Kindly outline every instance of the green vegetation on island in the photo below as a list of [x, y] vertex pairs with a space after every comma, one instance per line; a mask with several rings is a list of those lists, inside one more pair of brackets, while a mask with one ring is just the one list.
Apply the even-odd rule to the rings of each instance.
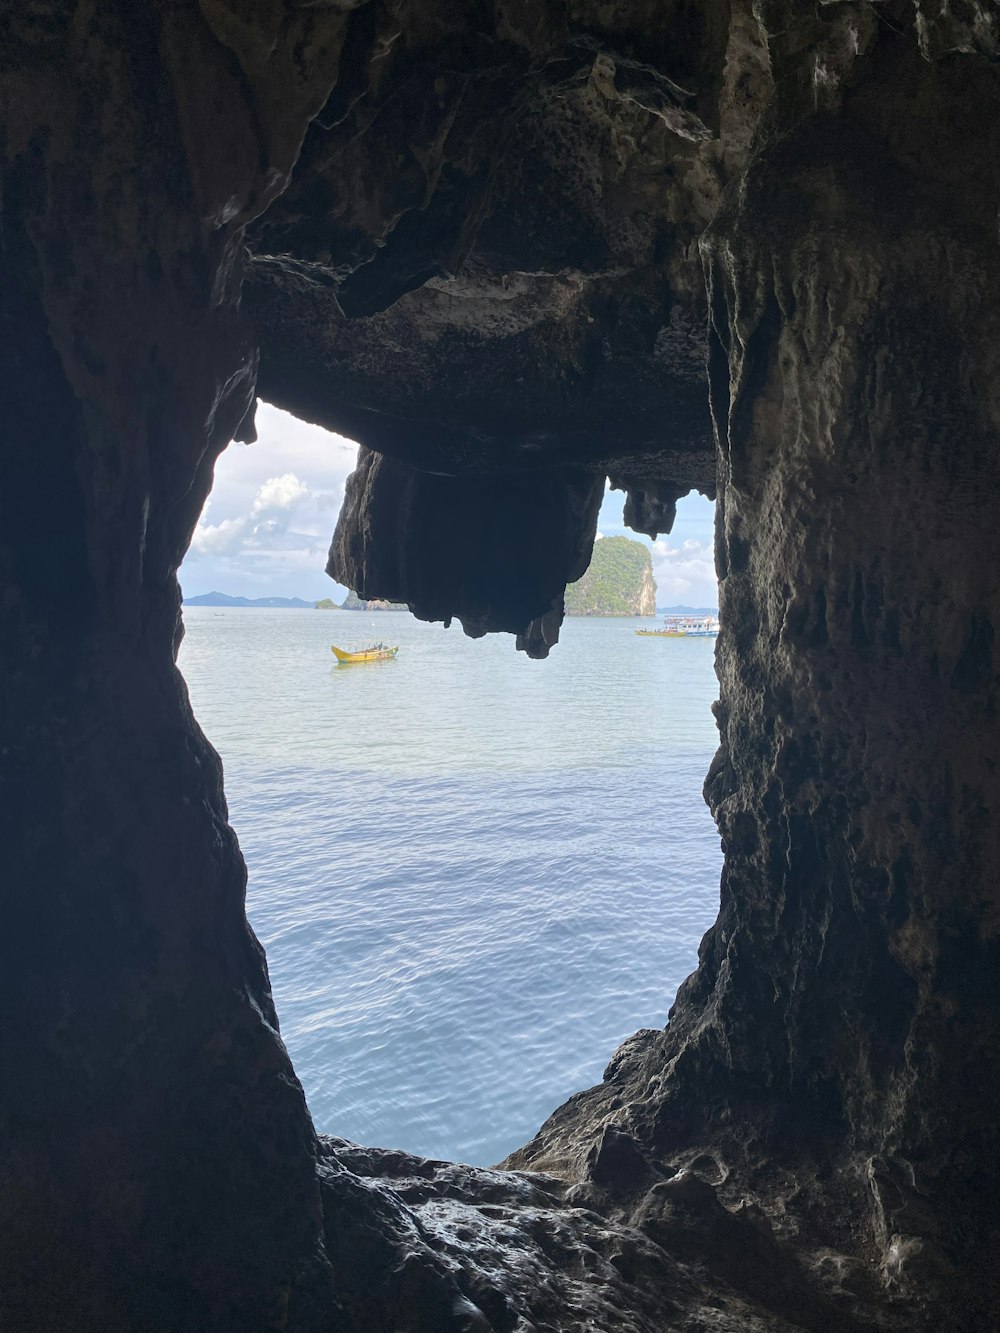
[[565, 597], [566, 614], [574, 616], [653, 616], [656, 609], [656, 588], [649, 549], [640, 542], [619, 536], [599, 539], [595, 544], [590, 565], [581, 579], [567, 587]]
[[340, 605], [336, 603], [330, 598], [325, 598], [315, 602], [315, 609], [328, 610], [338, 610], [342, 609]]

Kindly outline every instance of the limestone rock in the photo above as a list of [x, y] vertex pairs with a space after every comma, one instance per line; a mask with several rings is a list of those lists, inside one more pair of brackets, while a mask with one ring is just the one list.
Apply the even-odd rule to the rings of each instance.
[[599, 478], [584, 470], [547, 472], [529, 478], [520, 473], [504, 478], [438, 476], [362, 448], [356, 471], [350, 475], [327, 569], [332, 577], [364, 597], [378, 596], [407, 604], [416, 616], [430, 620], [460, 619], [466, 633], [476, 637], [497, 629], [519, 634], [536, 618], [549, 616], [558, 603], [558, 618], [547, 635], [524, 643], [530, 655], [543, 657], [558, 636], [563, 588], [585, 570], [594, 540], [603, 487]]
[[[21, 1333], [369, 1333], [374, 1328], [536, 1330], [990, 1329], [997, 1321], [1000, 880], [998, 476], [1000, 75], [994, 7], [981, 3], [628, 0], [429, 6], [410, 0], [153, 1], [138, 5], [43, 0], [0, 13], [0, 605], [2, 849], [0, 1323]], [[629, 489], [628, 518], [647, 533], [667, 530], [677, 498], [694, 487], [718, 496], [720, 746], [705, 787], [726, 848], [720, 914], [662, 1032], [640, 1032], [611, 1059], [604, 1081], [561, 1107], [503, 1170], [485, 1172], [318, 1140], [278, 1031], [263, 956], [244, 915], [245, 868], [227, 818], [220, 764], [195, 723], [173, 660], [181, 630], [176, 572], [227, 441], [251, 438], [256, 393], [364, 444], [334, 540], [330, 569], [362, 595], [403, 600], [427, 618], [459, 617], [468, 632], [509, 631], [536, 657], [556, 642], [565, 586], [586, 569], [605, 476]]]
[[591, 560], [582, 578], [572, 583], [566, 590], [565, 604], [566, 614], [592, 616], [652, 616], [656, 610], [656, 588], [649, 549], [641, 543], [622, 537], [604, 537], [594, 545]]

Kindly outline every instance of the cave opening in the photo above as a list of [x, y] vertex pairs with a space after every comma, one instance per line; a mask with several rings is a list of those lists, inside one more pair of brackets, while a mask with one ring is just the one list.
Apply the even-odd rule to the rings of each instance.
[[[0, 655], [2, 788], [0, 1325], [26, 1333], [447, 1333], [655, 1329], [976, 1331], [998, 1325], [1000, 773], [998, 502], [1000, 42], [995, 3], [914, 1], [448, 5], [154, 0], [145, 6], [48, 0], [0, 14]], [[616, 1051], [604, 1079], [563, 1103], [498, 1172], [318, 1136], [277, 1026], [266, 964], [245, 917], [246, 868], [229, 819], [220, 761], [194, 720], [175, 660], [181, 622], [177, 574], [222, 449], [251, 437], [258, 398], [365, 441], [336, 528], [330, 566], [363, 596], [405, 601], [427, 620], [452, 616], [473, 634], [514, 633], [529, 658], [554, 647], [562, 590], [584, 573], [607, 475], [627, 488], [638, 530], [657, 532], [691, 486], [718, 489], [719, 747], [705, 787], [725, 848], [719, 912], [665, 1027], [637, 1032]], [[297, 477], [281, 469], [251, 517], [280, 526]], [[358, 805], [370, 829], [387, 807], [378, 791]], [[385, 711], [356, 707], [353, 724], [374, 731]], [[620, 673], [600, 702], [624, 695]]]
[[[255, 443], [225, 451], [183, 570], [185, 637], [179, 659], [199, 722], [224, 761], [230, 814], [248, 865], [247, 916], [264, 946], [283, 1035], [319, 1132], [484, 1166], [511, 1154], [570, 1095], [598, 1081], [614, 1050], [638, 1029], [662, 1027], [679, 983], [696, 967], [699, 940], [717, 915], [721, 853], [700, 789], [716, 748], [714, 639], [666, 642], [637, 635], [670, 613], [715, 611], [718, 595], [712, 551], [714, 504], [695, 494], [679, 503], [672, 536], [654, 541], [625, 528], [623, 495], [607, 486], [595, 534], [615, 579], [622, 556], [653, 573], [655, 587], [616, 584], [613, 596], [643, 596], [642, 616], [569, 614], [549, 660], [531, 664], [506, 635], [474, 639], [398, 611], [337, 610], [351, 593], [322, 574], [323, 556], [357, 446], [261, 403]], [[398, 642], [399, 658], [361, 670], [338, 669], [329, 643]], [[299, 601], [300, 606], [234, 606], [237, 600]], [[597, 550], [594, 578], [609, 579]]]

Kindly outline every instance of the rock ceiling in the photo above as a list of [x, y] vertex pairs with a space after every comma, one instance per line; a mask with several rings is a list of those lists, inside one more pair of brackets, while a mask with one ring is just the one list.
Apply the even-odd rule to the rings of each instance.
[[[996, 5], [968, 0], [579, 0], [418, 3], [414, 0], [37, 0], [0, 9], [0, 637], [2, 821], [0, 1323], [20, 1333], [530, 1333], [994, 1328], [998, 1320], [1000, 791], [998, 440], [1000, 433], [1000, 25]], [[279, 1034], [264, 958], [244, 915], [246, 870], [227, 817], [220, 762], [196, 724], [173, 660], [182, 627], [176, 573], [228, 440], [252, 438], [256, 394], [364, 445], [331, 546], [330, 571], [364, 595], [408, 601], [418, 614], [516, 634], [527, 653], [543, 657], [558, 637], [564, 585], [587, 565], [605, 476], [629, 491], [627, 519], [645, 532], [668, 531], [676, 499], [693, 487], [718, 496], [720, 746], [705, 786], [726, 849], [720, 915], [663, 1031], [638, 1033], [613, 1056], [602, 1084], [562, 1106], [502, 1170], [480, 1171], [317, 1137]]]

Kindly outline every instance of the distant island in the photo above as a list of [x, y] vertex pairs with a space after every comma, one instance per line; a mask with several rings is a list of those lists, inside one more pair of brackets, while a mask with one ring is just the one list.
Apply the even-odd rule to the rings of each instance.
[[653, 616], [656, 611], [656, 588], [649, 549], [643, 543], [617, 536], [599, 539], [595, 544], [590, 565], [581, 579], [567, 587], [565, 597], [566, 614], [573, 616]]
[[409, 610], [405, 603], [389, 601], [382, 599], [361, 599], [352, 591], [341, 605], [340, 609], [351, 611], [388, 611]]
[[184, 598], [184, 605], [223, 608], [272, 608], [365, 611], [389, 611], [408, 610], [406, 604], [378, 599], [362, 600], [352, 591], [341, 605], [329, 598], [324, 598], [314, 602], [298, 598], [276, 597], [248, 598], [213, 591], [202, 595]]
[[[656, 589], [649, 552], [643, 544], [623, 537], [608, 537], [596, 542], [591, 564], [582, 579], [568, 587], [566, 593], [566, 615], [640, 616], [663, 615], [718, 616], [718, 607], [654, 606]], [[389, 611], [408, 610], [406, 604], [379, 599], [363, 600], [351, 591], [341, 605], [329, 597], [313, 602], [299, 598], [275, 597], [246, 598], [213, 591], [205, 594], [184, 598], [184, 605], [223, 608], [268, 608], [367, 611]]]
[[251, 599], [239, 596], [232, 596], [214, 591], [202, 595], [184, 598], [184, 605], [193, 606], [222, 607], [280, 608], [291, 609], [313, 609], [315, 603], [298, 598], [268, 597]]

